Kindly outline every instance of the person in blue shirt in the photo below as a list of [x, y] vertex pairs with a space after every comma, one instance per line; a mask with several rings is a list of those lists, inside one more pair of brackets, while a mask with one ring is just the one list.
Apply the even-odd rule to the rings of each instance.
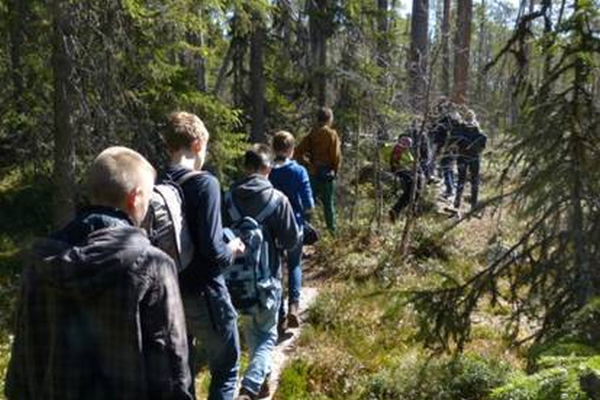
[[[293, 209], [297, 224], [302, 232], [305, 217], [314, 206], [314, 200], [307, 169], [292, 159], [294, 154], [295, 140], [292, 134], [286, 131], [279, 131], [273, 136], [272, 145], [275, 156], [275, 162], [270, 174], [269, 178], [274, 187], [282, 192], [288, 197]], [[286, 325], [291, 328], [299, 327], [299, 303], [301, 294], [302, 276], [301, 260], [302, 256], [302, 239], [296, 248], [288, 252], [287, 256], [289, 277], [288, 302], [288, 314], [286, 319], [283, 299], [280, 308], [280, 333], [285, 330]]]

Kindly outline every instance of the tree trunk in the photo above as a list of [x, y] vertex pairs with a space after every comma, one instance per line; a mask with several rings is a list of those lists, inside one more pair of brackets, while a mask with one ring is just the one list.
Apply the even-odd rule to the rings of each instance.
[[486, 55], [487, 53], [486, 48], [490, 46], [487, 42], [487, 7], [486, 0], [482, 0], [479, 18], [479, 31], [477, 35], [478, 39], [477, 64], [477, 74], [476, 97], [479, 102], [485, 102], [487, 90], [486, 89], [486, 77], [485, 66], [487, 63]]
[[469, 83], [469, 71], [470, 65], [469, 61], [470, 53], [472, 13], [472, 0], [458, 0], [457, 15], [457, 26], [454, 43], [454, 55], [455, 59], [454, 66], [454, 77], [453, 100], [460, 104], [466, 103], [468, 99]]
[[74, 115], [73, 108], [75, 100], [74, 75], [74, 68], [69, 49], [73, 35], [70, 8], [70, 2], [66, 0], [53, 0], [51, 4], [53, 21], [53, 50], [52, 65], [54, 80], [54, 172], [55, 193], [54, 198], [54, 223], [57, 227], [63, 225], [72, 217], [75, 207], [73, 190], [75, 186], [75, 152], [74, 129]]
[[252, 143], [267, 142], [266, 130], [265, 111], [266, 104], [265, 99], [265, 82], [264, 59], [265, 34], [264, 20], [260, 14], [254, 12], [253, 19], [253, 29], [250, 44], [250, 100], [251, 122], [251, 132], [250, 139]]
[[451, 0], [443, 0], [443, 9], [441, 29], [442, 41], [441, 39], [442, 63], [441, 86], [443, 95], [449, 98], [450, 96], [450, 46], [449, 47], [450, 39], [450, 30], [451, 8]]
[[312, 75], [312, 93], [316, 100], [318, 106], [325, 106], [327, 103], [327, 87], [328, 83], [327, 74], [327, 40], [331, 33], [331, 26], [332, 22], [330, 16], [329, 4], [330, 0], [308, 0], [309, 22]]
[[28, 8], [28, 4], [26, 0], [9, 0], [7, 3], [8, 9], [10, 44], [11, 73], [13, 100], [15, 107], [15, 111], [19, 114], [26, 112], [23, 96], [25, 88], [23, 73], [24, 73], [22, 52], [25, 39], [25, 33], [24, 26], [27, 20]]
[[411, 104], [415, 112], [423, 112], [425, 88], [427, 84], [428, 50], [429, 45], [428, 40], [429, 0], [413, 0], [413, 9], [411, 21], [411, 40], [409, 54], [408, 67], [411, 102]]

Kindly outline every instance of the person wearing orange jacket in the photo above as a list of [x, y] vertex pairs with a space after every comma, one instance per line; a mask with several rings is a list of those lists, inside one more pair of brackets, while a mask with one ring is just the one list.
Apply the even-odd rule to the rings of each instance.
[[333, 235], [336, 230], [335, 205], [335, 183], [342, 160], [340, 139], [336, 130], [331, 127], [333, 122], [333, 113], [330, 108], [322, 107], [316, 113], [317, 122], [309, 134], [304, 138], [296, 149], [296, 159], [308, 167], [313, 193], [316, 199], [323, 203], [327, 228]]

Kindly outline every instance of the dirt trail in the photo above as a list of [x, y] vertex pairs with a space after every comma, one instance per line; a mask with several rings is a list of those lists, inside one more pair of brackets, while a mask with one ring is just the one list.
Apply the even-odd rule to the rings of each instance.
[[[296, 344], [300, 336], [304, 323], [301, 323], [300, 328], [292, 329], [288, 329], [289, 334], [277, 345], [273, 355], [273, 362], [271, 374], [270, 388], [272, 395], [267, 399], [271, 399], [276, 392], [281, 374], [289, 359], [296, 349]], [[313, 303], [317, 297], [319, 290], [315, 287], [302, 287], [302, 295], [300, 303], [301, 321], [304, 322], [307, 310]]]

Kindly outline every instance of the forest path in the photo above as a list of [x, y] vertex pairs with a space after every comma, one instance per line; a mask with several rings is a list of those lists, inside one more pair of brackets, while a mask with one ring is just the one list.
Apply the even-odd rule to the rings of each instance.
[[277, 390], [280, 377], [289, 360], [296, 350], [298, 340], [305, 325], [306, 315], [307, 310], [315, 301], [319, 293], [319, 289], [315, 287], [302, 287], [302, 296], [300, 302], [301, 323], [299, 328], [292, 329], [288, 328], [284, 339], [280, 340], [273, 353], [273, 361], [270, 382], [270, 388], [271, 396], [264, 399], [272, 399]]

